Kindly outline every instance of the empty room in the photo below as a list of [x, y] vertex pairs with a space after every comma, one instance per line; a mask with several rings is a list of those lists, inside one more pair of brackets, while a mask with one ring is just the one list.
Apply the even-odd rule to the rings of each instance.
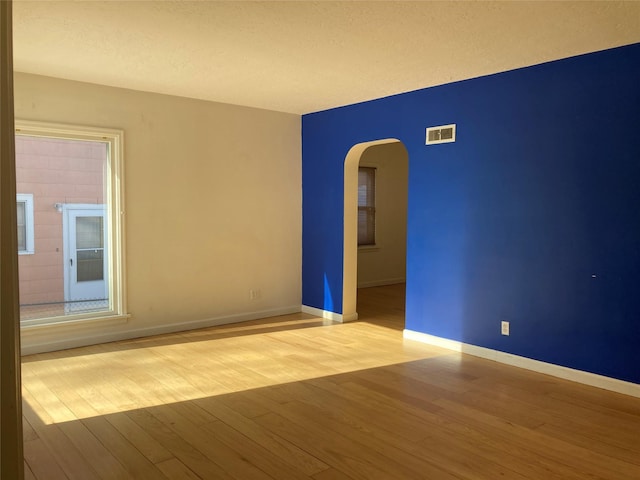
[[3, 480], [220, 479], [431, 479], [435, 480], [552, 479], [638, 480], [640, 474], [640, 300], [636, 287], [640, 265], [640, 2], [381, 1], [10, 1], [0, 2], [1, 188], [0, 475]]

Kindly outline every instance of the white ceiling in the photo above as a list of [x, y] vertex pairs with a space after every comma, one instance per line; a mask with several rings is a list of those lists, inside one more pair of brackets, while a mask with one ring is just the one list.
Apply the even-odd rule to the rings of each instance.
[[640, 1], [506, 2], [456, 2], [345, 1], [341, 2], [201, 1], [41, 1], [14, 0], [14, 69], [18, 71], [146, 91], [182, 96], [301, 114], [599, 50], [640, 42]]

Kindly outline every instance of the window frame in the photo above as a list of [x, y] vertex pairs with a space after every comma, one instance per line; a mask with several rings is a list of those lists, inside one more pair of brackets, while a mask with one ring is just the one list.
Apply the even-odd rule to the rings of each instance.
[[18, 249], [18, 255], [32, 255], [35, 253], [34, 238], [34, 211], [33, 194], [17, 193], [16, 196], [16, 204], [21, 203], [25, 203], [24, 215], [25, 219], [25, 249], [22, 250]]
[[102, 311], [32, 319], [21, 321], [21, 329], [26, 330], [42, 327], [62, 326], [104, 320], [110, 321], [128, 318], [126, 296], [125, 246], [124, 197], [124, 130], [42, 122], [15, 119], [15, 135], [61, 139], [92, 141], [106, 143], [108, 150], [105, 188], [106, 196], [109, 247], [111, 252], [108, 263], [109, 275], [109, 308]]

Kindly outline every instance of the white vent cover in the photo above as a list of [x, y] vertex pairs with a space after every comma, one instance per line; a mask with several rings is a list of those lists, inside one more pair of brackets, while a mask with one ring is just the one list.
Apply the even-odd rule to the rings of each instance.
[[456, 124], [447, 125], [430, 127], [426, 128], [426, 144], [428, 145], [446, 143], [455, 142], [456, 136]]

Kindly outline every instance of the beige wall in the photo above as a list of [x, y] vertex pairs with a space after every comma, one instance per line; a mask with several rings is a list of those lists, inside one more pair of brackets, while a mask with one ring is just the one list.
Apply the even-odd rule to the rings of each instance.
[[[38, 331], [23, 332], [24, 352], [43, 350], [42, 345], [68, 346], [74, 343], [87, 343], [220, 323], [293, 310], [301, 305], [301, 119], [297, 115], [127, 90], [24, 74], [15, 73], [15, 111], [18, 119], [118, 128], [125, 131], [125, 214], [126, 273], [129, 319], [128, 323], [69, 329], [61, 326]], [[258, 298], [251, 300], [248, 292], [259, 289]]]
[[376, 167], [376, 248], [358, 247], [358, 287], [364, 287], [404, 282], [406, 269], [406, 237], [408, 160], [406, 150], [400, 142], [396, 142], [368, 147], [362, 155], [359, 166]]

